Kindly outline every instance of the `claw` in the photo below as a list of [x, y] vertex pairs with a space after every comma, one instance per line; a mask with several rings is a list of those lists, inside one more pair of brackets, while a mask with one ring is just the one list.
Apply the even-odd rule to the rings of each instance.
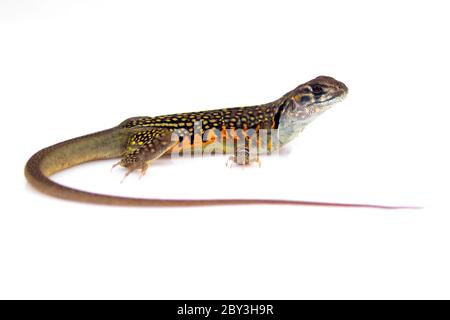
[[139, 179], [143, 179], [141, 178], [144, 177], [148, 168], [148, 166], [146, 163], [141, 169], [141, 171], [139, 175]]
[[125, 179], [126, 179], [128, 175], [134, 171], [134, 169], [129, 169], [125, 174], [123, 178], [120, 183], [123, 183]]
[[121, 164], [121, 161], [120, 161], [116, 163], [111, 167], [110, 172], [112, 172], [115, 167]]
[[230, 156], [227, 160], [225, 164], [225, 165], [228, 169], [228, 165], [231, 160], [231, 163], [229, 167], [231, 169], [233, 165], [233, 163], [237, 163], [236, 162], [235, 156]]
[[230, 168], [232, 168], [233, 164], [234, 163], [243, 166], [250, 166], [254, 163], [258, 164], [258, 167], [261, 168], [261, 161], [259, 158], [259, 157], [256, 159], [250, 160], [248, 164], [242, 164], [238, 163], [236, 157], [234, 156], [230, 156], [226, 162], [225, 164], [227, 168], [229, 166], [227, 165], [231, 162]]

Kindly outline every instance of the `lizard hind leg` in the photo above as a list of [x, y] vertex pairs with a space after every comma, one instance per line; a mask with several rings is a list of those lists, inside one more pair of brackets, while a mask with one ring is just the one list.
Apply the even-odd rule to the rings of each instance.
[[158, 129], [149, 129], [136, 133], [130, 138], [129, 145], [129, 151], [124, 156], [115, 166], [119, 165], [127, 169], [128, 169], [122, 181], [131, 173], [136, 170], [140, 170], [140, 177], [144, 176], [149, 166], [152, 162], [168, 152], [180, 141], [177, 139], [172, 139], [172, 132], [166, 129], [156, 128]]

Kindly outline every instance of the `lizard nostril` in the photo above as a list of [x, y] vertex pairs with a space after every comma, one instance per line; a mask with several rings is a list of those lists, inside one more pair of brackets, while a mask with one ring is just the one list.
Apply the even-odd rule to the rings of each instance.
[[340, 82], [339, 85], [340, 83], [340, 87], [341, 91], [345, 92], [346, 93], [348, 92], [348, 88], [344, 83]]

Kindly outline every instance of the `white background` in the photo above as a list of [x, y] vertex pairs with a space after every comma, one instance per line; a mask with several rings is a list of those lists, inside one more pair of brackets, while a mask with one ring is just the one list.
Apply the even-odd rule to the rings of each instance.
[[[2, 154], [0, 236], [0, 298], [446, 298], [450, 298], [448, 175], [449, 64], [448, 9], [446, 1], [209, 1], [4, 1], [0, 1], [0, 90]], [[26, 160], [37, 150], [62, 140], [111, 127], [131, 116], [164, 114], [261, 103], [274, 100], [297, 85], [321, 74], [332, 76], [346, 83], [351, 90], [348, 98], [315, 121], [279, 157], [263, 158], [262, 168], [226, 168], [223, 157], [188, 160], [163, 160], [152, 166], [142, 181], [133, 175], [120, 185], [123, 170], [108, 171], [115, 160], [86, 164], [54, 176], [61, 183], [91, 191], [132, 196], [172, 198], [252, 197], [426, 206], [424, 210], [380, 210], [269, 206], [162, 209], [109, 207], [67, 202], [39, 194], [27, 184], [22, 172]]]

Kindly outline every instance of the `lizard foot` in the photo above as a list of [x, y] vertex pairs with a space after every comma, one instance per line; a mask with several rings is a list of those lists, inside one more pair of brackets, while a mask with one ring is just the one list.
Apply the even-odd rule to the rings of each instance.
[[251, 166], [256, 163], [260, 169], [261, 166], [261, 162], [259, 158], [260, 157], [258, 157], [251, 159], [244, 159], [244, 161], [239, 161], [239, 159], [235, 156], [233, 155], [229, 157], [225, 164], [226, 167], [232, 168], [234, 163], [235, 164], [241, 166]]

